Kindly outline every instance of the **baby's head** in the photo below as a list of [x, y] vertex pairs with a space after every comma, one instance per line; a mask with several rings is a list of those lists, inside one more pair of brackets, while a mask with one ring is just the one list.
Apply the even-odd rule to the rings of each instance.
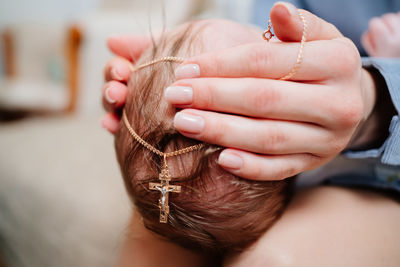
[[[170, 211], [167, 223], [159, 223], [160, 210], [158, 203], [161, 192], [149, 190], [149, 182], [159, 183], [158, 175], [163, 165], [163, 158], [143, 146], [132, 137], [127, 128], [122, 122], [115, 140], [116, 152], [127, 190], [137, 209], [142, 216], [145, 227], [176, 243], [186, 247], [214, 252], [239, 251], [253, 242], [275, 222], [283, 211], [290, 197], [292, 180], [262, 182], [242, 179], [222, 169], [217, 163], [220, 147], [208, 144], [197, 150], [182, 155], [167, 158], [170, 172], [173, 178], [171, 184], [181, 186], [181, 193], [169, 193], [169, 201]], [[178, 64], [174, 62], [161, 62], [140, 69], [134, 72], [128, 84], [128, 94], [125, 110], [129, 123], [138, 135], [152, 146], [163, 152], [167, 152], [181, 149], [200, 143], [178, 133], [173, 126], [173, 118], [177, 110], [163, 99], [163, 89], [174, 81], [174, 69]], [[252, 29], [225, 21], [195, 21], [168, 32], [141, 56], [137, 65], [167, 56], [189, 57], [199, 53], [222, 49], [244, 43], [262, 40], [260, 34]]]

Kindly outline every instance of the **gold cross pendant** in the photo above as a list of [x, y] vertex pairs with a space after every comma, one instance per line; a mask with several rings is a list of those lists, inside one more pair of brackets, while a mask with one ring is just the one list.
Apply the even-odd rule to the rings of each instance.
[[181, 186], [170, 185], [169, 182], [171, 179], [171, 175], [170, 175], [166, 161], [166, 157], [164, 155], [164, 165], [159, 175], [159, 177], [160, 183], [149, 183], [149, 189], [151, 190], [155, 190], [160, 191], [161, 195], [161, 197], [158, 202], [158, 205], [160, 209], [160, 223], [167, 223], [168, 219], [169, 209], [169, 194], [170, 192], [179, 193], [181, 192]]

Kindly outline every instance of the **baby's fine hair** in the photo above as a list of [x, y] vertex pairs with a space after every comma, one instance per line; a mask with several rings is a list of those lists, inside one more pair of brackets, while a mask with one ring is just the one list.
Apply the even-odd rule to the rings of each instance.
[[[293, 179], [278, 181], [254, 181], [243, 179], [228, 172], [216, 164], [221, 148], [214, 145], [206, 145], [201, 149], [179, 156], [168, 158], [168, 164], [173, 178], [171, 183], [182, 187], [181, 193], [169, 193], [170, 212], [167, 225], [159, 222], [160, 210], [158, 204], [161, 192], [149, 190], [149, 182], [159, 182], [158, 175], [163, 165], [163, 158], [145, 148], [132, 137], [122, 122], [115, 139], [116, 153], [128, 194], [142, 217], [146, 228], [169, 240], [185, 247], [219, 254], [229, 251], [241, 251], [259, 237], [279, 218], [290, 198]], [[125, 107], [126, 114], [130, 124], [137, 134], [148, 143], [161, 151], [171, 151], [198, 144], [198, 141], [185, 137], [178, 133], [173, 126], [173, 117], [178, 110], [163, 100], [163, 89], [174, 81], [174, 69], [178, 64], [174, 62], [160, 62], [134, 72], [128, 84], [128, 95]], [[164, 33], [141, 57], [136, 64], [140, 64], [167, 56], [187, 57], [201, 53], [201, 36], [202, 28], [195, 28], [196, 22], [191, 22], [177, 33], [173, 34]]]

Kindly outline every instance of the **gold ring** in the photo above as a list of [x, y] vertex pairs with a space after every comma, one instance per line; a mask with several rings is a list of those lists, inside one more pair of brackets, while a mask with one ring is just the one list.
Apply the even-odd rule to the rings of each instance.
[[[303, 14], [299, 11], [298, 12], [303, 24], [303, 31], [298, 54], [296, 62], [294, 66], [289, 73], [278, 79], [281, 80], [288, 80], [294, 76], [298, 71], [303, 60], [303, 53], [306, 40], [307, 24], [306, 20]], [[263, 32], [263, 38], [269, 42], [270, 40], [274, 35], [271, 31], [271, 23], [269, 20], [267, 30]], [[268, 36], [265, 35], [269, 34], [268, 35]]]

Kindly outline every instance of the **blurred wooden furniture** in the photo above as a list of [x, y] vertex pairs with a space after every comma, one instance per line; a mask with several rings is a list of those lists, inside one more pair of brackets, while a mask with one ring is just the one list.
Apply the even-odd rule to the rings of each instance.
[[82, 36], [81, 31], [78, 26], [71, 26], [68, 31], [66, 56], [67, 60], [68, 81], [67, 81], [69, 92], [69, 100], [66, 109], [67, 112], [70, 113], [74, 112], [76, 109], [78, 96], [79, 78], [79, 48], [81, 44]]
[[8, 29], [7, 29], [3, 32], [2, 37], [2, 41], [3, 45], [2, 46], [3, 50], [2, 52], [4, 60], [4, 68], [5, 76], [10, 79], [11, 78], [15, 75], [15, 48], [13, 42], [12, 34], [10, 30]]
[[[79, 94], [79, 74], [80, 66], [79, 61], [80, 57], [79, 53], [82, 41], [82, 31], [76, 24], [59, 30], [63, 32], [61, 38], [64, 40], [53, 42], [62, 46], [55, 49], [60, 51], [60, 55], [56, 55], [62, 60], [52, 59], [50, 55], [45, 55], [48, 44], [44, 39], [42, 48], [38, 47], [41, 40], [32, 40], [36, 44], [29, 53], [37, 53], [41, 55], [44, 61], [49, 60], [48, 67], [43, 64], [38, 66], [28, 60], [24, 61], [23, 58], [27, 52], [26, 46], [30, 45], [18, 43], [18, 34], [23, 35], [27, 30], [22, 27], [10, 27], [3, 31], [1, 35], [4, 71], [5, 77], [0, 82], [0, 111], [5, 112], [35, 112], [44, 113], [58, 112], [72, 113], [76, 111]], [[30, 64], [35, 68], [49, 68], [40, 72], [53, 72], [65, 79], [62, 83], [57, 83], [51, 80], [51, 78], [38, 80], [34, 77], [24, 77], [26, 76], [22, 68], [28, 69], [22, 64]], [[35, 28], [33, 25], [32, 30], [36, 31], [36, 35], [40, 38], [42, 33], [50, 35], [56, 30], [52, 26], [48, 26], [52, 31], [41, 31], [41, 27]], [[24, 47], [25, 51], [20, 55], [19, 48]], [[19, 38], [26, 41], [27, 36]], [[53, 36], [46, 36], [50, 40]], [[54, 36], [54, 38], [60, 38], [60, 36]], [[25, 27], [29, 28], [30, 24]]]

